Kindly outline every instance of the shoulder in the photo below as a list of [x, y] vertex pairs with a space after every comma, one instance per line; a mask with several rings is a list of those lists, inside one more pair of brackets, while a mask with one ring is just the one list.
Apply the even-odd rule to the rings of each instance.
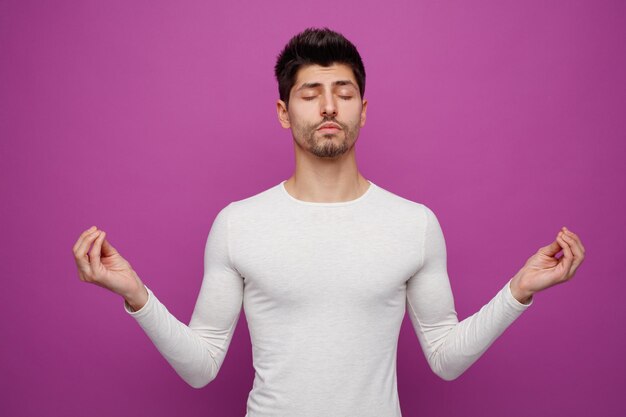
[[379, 190], [379, 198], [380, 204], [385, 210], [389, 210], [397, 216], [406, 216], [423, 222], [427, 222], [429, 218], [435, 217], [434, 212], [424, 203], [420, 201], [414, 201], [379, 186], [377, 186]]
[[229, 221], [252, 219], [264, 213], [271, 212], [273, 208], [276, 208], [276, 204], [280, 197], [279, 192], [278, 185], [274, 186], [242, 199], [233, 201], [221, 209], [218, 215], [221, 215], [229, 218]]

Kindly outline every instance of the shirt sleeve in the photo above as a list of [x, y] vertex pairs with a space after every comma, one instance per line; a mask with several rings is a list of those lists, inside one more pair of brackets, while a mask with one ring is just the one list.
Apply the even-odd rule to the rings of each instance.
[[232, 265], [229, 250], [229, 236], [228, 215], [231, 203], [220, 211], [213, 222], [207, 238], [204, 254], [204, 273], [200, 290], [189, 325], [185, 325], [174, 317], [147, 286], [148, 300], [142, 308], [135, 311], [124, 300], [124, 308], [138, 323], [160, 352], [181, 378], [194, 388], [202, 388], [212, 381], [217, 375], [225, 357], [240, 315], [243, 297], [243, 279]]
[[459, 322], [454, 305], [453, 296], [447, 272], [445, 240], [439, 223], [434, 213], [428, 207], [423, 206], [426, 219], [423, 253], [423, 266], [407, 281], [407, 308], [411, 321], [429, 365], [435, 374], [445, 380], [452, 380], [458, 377], [470, 367], [504, 331], [507, 327], [533, 303], [533, 299], [527, 304], [523, 304], [513, 297], [510, 287], [510, 279], [493, 298], [476, 313]]

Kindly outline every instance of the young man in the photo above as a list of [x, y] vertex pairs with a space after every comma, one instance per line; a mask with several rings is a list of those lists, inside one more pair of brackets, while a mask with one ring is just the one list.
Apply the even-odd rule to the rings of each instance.
[[564, 227], [550, 245], [540, 248], [482, 309], [459, 323], [446, 268], [446, 246], [436, 215], [425, 205], [399, 197], [364, 178], [357, 169], [354, 146], [366, 119], [365, 72], [357, 48], [340, 34], [327, 29], [308, 29], [291, 39], [279, 56], [275, 69], [279, 85], [278, 116], [281, 126], [292, 130], [297, 168], [290, 178], [247, 199], [231, 202], [217, 214], [206, 241], [203, 283], [188, 327], [171, 314], [95, 226], [81, 234], [73, 249], [81, 280], [102, 286], [125, 297], [124, 309], [133, 316], [172, 367], [191, 387], [202, 388], [216, 377], [223, 362], [243, 305], [251, 334], [255, 379], [247, 401], [247, 417], [294, 416], [322, 416], [401, 417], [396, 382], [396, 353], [398, 334], [406, 310], [431, 369], [444, 380], [454, 380], [473, 364], [517, 317], [530, 307], [534, 293], [571, 279], [585, 255], [580, 239]]

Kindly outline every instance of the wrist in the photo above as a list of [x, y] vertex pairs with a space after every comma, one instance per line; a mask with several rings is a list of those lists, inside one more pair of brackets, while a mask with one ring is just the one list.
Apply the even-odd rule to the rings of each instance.
[[511, 279], [510, 284], [510, 289], [513, 296], [517, 301], [523, 304], [529, 304], [531, 300], [534, 293], [524, 287], [523, 282], [520, 276], [517, 275]]
[[124, 296], [124, 298], [128, 305], [135, 311], [140, 310], [147, 303], [149, 296], [146, 288], [142, 283], [140, 288], [132, 293]]

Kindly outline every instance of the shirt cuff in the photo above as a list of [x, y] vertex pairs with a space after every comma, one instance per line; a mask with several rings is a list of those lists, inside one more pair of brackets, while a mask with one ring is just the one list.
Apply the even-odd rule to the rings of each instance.
[[150, 289], [144, 284], [148, 294], [148, 299], [144, 306], [138, 310], [134, 310], [128, 303], [124, 298], [124, 304], [123, 304], [125, 311], [129, 314], [133, 316], [141, 316], [147, 313], [152, 307], [154, 295]]
[[510, 305], [517, 309], [521, 311], [526, 309], [533, 304], [534, 300], [534, 296], [531, 296], [529, 303], [527, 304], [522, 303], [516, 299], [513, 295], [510, 287], [512, 279], [510, 279], [505, 286], [506, 288], [505, 293], [505, 297]]

